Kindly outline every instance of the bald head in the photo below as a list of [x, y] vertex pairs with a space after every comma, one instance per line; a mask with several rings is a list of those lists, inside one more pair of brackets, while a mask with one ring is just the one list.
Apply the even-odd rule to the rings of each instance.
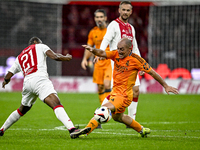
[[127, 38], [122, 38], [119, 42], [117, 46], [118, 54], [119, 52], [119, 57], [122, 59], [126, 57], [131, 53], [132, 49], [132, 44], [131, 40], [130, 40]]
[[128, 48], [132, 47], [132, 43], [131, 40], [130, 40], [127, 38], [122, 38], [119, 42], [120, 44], [120, 42], [124, 43], [127, 48]]

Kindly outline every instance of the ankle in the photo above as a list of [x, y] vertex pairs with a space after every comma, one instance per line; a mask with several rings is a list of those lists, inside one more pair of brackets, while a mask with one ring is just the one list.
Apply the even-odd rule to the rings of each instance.
[[142, 134], [143, 132], [143, 127], [144, 129], [143, 125], [142, 128], [140, 132], [138, 132]]
[[69, 131], [68, 129], [69, 133], [70, 133], [74, 132], [76, 129], [74, 126], [73, 129], [72, 127]]

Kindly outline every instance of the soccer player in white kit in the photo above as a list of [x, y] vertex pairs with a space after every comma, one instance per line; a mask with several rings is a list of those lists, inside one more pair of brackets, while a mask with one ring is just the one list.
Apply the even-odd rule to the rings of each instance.
[[65, 126], [68, 130], [71, 138], [78, 138], [79, 134], [88, 133], [90, 130], [90, 128], [79, 129], [75, 128], [72, 122], [64, 109], [63, 105], [61, 104], [56, 92], [52, 83], [49, 79], [47, 71], [46, 58], [47, 56], [54, 60], [59, 61], [68, 61], [72, 59], [72, 56], [68, 54], [65, 56], [61, 54], [54, 53], [47, 45], [43, 44], [41, 40], [37, 37], [32, 37], [29, 41], [29, 46], [26, 48], [19, 54], [14, 63], [5, 76], [2, 84], [2, 88], [5, 88], [5, 85], [9, 83], [13, 75], [21, 71], [23, 71], [24, 79], [21, 104], [19, 108], [11, 113], [3, 125], [0, 129], [0, 136], [3, 136], [5, 131], [10, 127], [31, 109], [32, 106], [35, 102], [38, 97], [45, 103], [54, 110], [56, 116]]
[[[135, 31], [134, 27], [128, 23], [128, 19], [132, 13], [132, 6], [130, 1], [122, 1], [119, 6], [119, 11], [120, 17], [114, 20], [108, 25], [106, 34], [105, 35], [101, 44], [100, 49], [105, 50], [109, 44], [110, 50], [116, 50], [117, 48], [117, 44], [121, 39], [125, 37], [132, 41], [132, 51], [140, 56], [140, 53], [137, 44], [136, 40]], [[137, 77], [135, 85], [134, 87], [133, 85], [133, 100], [131, 104], [128, 108], [128, 115], [131, 117], [135, 120], [137, 108], [139, 93], [139, 87], [140, 83], [138, 75]], [[114, 68], [114, 63], [112, 60], [112, 68]], [[140, 72], [140, 75], [143, 75], [144, 73], [145, 72]]]

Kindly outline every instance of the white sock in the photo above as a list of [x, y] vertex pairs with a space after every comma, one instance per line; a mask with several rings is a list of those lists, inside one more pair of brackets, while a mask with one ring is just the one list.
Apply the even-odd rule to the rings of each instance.
[[4, 132], [5, 131], [17, 121], [18, 121], [21, 116], [20, 115], [17, 110], [16, 110], [12, 112], [5, 122], [1, 128], [1, 130], [2, 128]]
[[129, 116], [135, 120], [136, 116], [137, 108], [138, 102], [136, 102], [132, 101], [130, 105], [128, 107], [128, 116]]
[[56, 116], [65, 126], [68, 130], [73, 129], [71, 128], [75, 128], [72, 122], [68, 116], [66, 112], [63, 107], [58, 107], [54, 109], [54, 112]]

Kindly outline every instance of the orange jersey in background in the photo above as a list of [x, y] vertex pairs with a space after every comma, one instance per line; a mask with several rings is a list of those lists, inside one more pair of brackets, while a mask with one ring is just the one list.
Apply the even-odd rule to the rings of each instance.
[[145, 60], [138, 55], [134, 53], [132, 53], [128, 56], [126, 58], [122, 59], [119, 58], [119, 55], [117, 50], [113, 50], [115, 51], [107, 51], [106, 53], [108, 58], [112, 59], [114, 62], [113, 82], [113, 89], [111, 93], [111, 95], [117, 95], [125, 97], [132, 101], [133, 96], [133, 92], [132, 88], [135, 84], [136, 78], [139, 70], [146, 72], [146, 73], [150, 72], [152, 68], [150, 66]]
[[[99, 49], [104, 36], [107, 30], [107, 28], [101, 29], [96, 26], [89, 32], [87, 44], [93, 46], [95, 46], [95, 48]], [[111, 68], [111, 60], [104, 59], [106, 60], [101, 60], [96, 63], [95, 62], [95, 67], [102, 67], [101, 69], [107, 68], [110, 65]], [[109, 47], [108, 48], [107, 46], [106, 51], [109, 51]]]

